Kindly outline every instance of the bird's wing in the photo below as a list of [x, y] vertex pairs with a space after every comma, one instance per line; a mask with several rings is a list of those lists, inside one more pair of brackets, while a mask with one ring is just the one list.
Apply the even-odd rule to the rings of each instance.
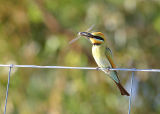
[[[112, 68], [116, 68], [116, 65], [115, 65], [113, 60], [112, 51], [108, 48], [106, 48], [105, 54]], [[116, 71], [112, 71], [110, 72], [110, 76], [115, 82], [119, 83], [120, 81], [118, 77], [118, 75]]]
[[[118, 87], [121, 93], [121, 95], [125, 95], [129, 96], [129, 93], [125, 90], [121, 84], [119, 79], [118, 76], [117, 72], [115, 71], [111, 71], [109, 76], [112, 78]], [[112, 51], [108, 48], [106, 48], [105, 54], [112, 68], [116, 68], [116, 66], [113, 61]]]
[[109, 62], [112, 68], [116, 68], [116, 66], [113, 61], [112, 51], [108, 48], [106, 48], [105, 54], [108, 59]]

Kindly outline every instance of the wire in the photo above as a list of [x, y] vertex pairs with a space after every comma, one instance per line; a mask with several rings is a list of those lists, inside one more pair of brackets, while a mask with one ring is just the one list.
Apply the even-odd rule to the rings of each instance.
[[128, 114], [130, 114], [131, 110], [131, 106], [132, 94], [133, 81], [134, 76], [134, 72], [132, 72], [131, 81], [130, 93], [129, 100], [129, 105]]
[[77, 69], [92, 70], [105, 70], [103, 69], [118, 71], [118, 70], [123, 71], [136, 71], [151, 72], [160, 72], [160, 69], [143, 69], [129, 68], [131, 69], [125, 68], [104, 68], [90, 67], [76, 67], [62, 66], [46, 66], [32, 65], [12, 65], [14, 64], [10, 65], [0, 64], [0, 67], [8, 67], [12, 66], [14, 68], [44, 68], [59, 69]]
[[7, 88], [6, 92], [5, 105], [4, 114], [6, 114], [6, 110], [7, 106], [8, 95], [9, 85], [11, 72], [13, 65], [10, 65], [9, 69], [8, 78]]
[[31, 65], [14, 65], [12, 64], [8, 65], [4, 64], [0, 64], [0, 67], [9, 67], [8, 80], [6, 93], [5, 104], [4, 114], [6, 114], [7, 103], [8, 97], [9, 84], [11, 72], [12, 68], [43, 68], [58, 69], [77, 69], [92, 70], [108, 70], [119, 71], [117, 70], [124, 71], [132, 71], [131, 86], [130, 92], [129, 103], [129, 107], [128, 114], [130, 114], [131, 108], [132, 91], [133, 79], [135, 70], [136, 71], [151, 72], [160, 72], [160, 69], [143, 69], [129, 68], [131, 69], [123, 68], [107, 68], [91, 67], [77, 67], [61, 66], [47, 66]]

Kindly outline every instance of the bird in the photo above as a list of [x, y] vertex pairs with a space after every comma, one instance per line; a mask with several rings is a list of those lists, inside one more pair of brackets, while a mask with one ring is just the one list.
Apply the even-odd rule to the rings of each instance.
[[[86, 32], [81, 32], [77, 33], [81, 36], [82, 36], [86, 38], [91, 42], [92, 46], [92, 53], [93, 57], [96, 62], [98, 66], [97, 68], [102, 68], [101, 70], [107, 74], [115, 83], [119, 89], [122, 96], [123, 95], [130, 96], [130, 95], [125, 89], [122, 85], [119, 78], [118, 79], [118, 74], [117, 72], [112, 70], [113, 71], [109, 70], [109, 68], [117, 68], [116, 67], [116, 66], [113, 60], [112, 52], [109, 47], [105, 44], [106, 40], [106, 39], [103, 33], [101, 32], [90, 32], [92, 33]], [[108, 69], [107, 71], [105, 68], [108, 68]]]

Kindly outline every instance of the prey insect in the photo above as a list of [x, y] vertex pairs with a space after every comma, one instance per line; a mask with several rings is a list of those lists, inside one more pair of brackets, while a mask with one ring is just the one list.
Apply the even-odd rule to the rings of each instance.
[[[77, 37], [70, 41], [69, 44], [71, 44], [75, 42], [76, 41], [81, 37], [80, 32], [78, 32]], [[87, 32], [91, 31], [94, 27], [95, 26], [94, 23], [91, 27], [86, 30], [86, 32]]]

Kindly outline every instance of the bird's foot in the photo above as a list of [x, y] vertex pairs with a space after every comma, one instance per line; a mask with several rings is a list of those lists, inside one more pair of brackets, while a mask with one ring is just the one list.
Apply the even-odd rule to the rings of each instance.
[[106, 67], [105, 70], [108, 74], [110, 71], [110, 67]]
[[101, 70], [101, 67], [96, 67], [96, 70], [99, 70], [97, 71]]
[[110, 70], [110, 67], [100, 68], [102, 67], [96, 67], [96, 70], [100, 71], [98, 70], [105, 70], [108, 74], [110, 72], [109, 68]]

